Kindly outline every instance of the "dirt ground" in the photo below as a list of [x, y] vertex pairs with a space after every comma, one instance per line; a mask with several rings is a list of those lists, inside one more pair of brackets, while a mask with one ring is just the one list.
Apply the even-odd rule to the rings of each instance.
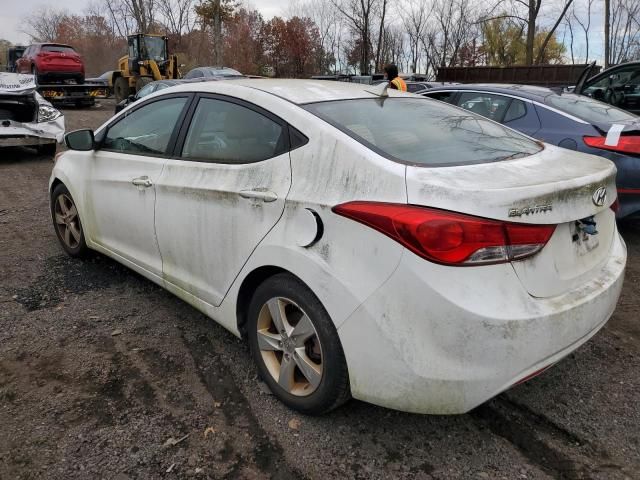
[[[50, 221], [47, 184], [53, 161], [26, 149], [0, 150], [0, 479], [247, 478], [459, 479], [640, 478], [640, 223], [620, 226], [630, 252], [625, 286], [616, 314], [597, 336], [545, 374], [511, 390], [464, 416], [423, 416], [400, 413], [354, 401], [327, 416], [312, 418], [297, 415], [276, 401], [258, 381], [245, 344], [178, 299], [111, 260], [98, 255], [84, 262], [68, 258], [59, 246]], [[101, 125], [113, 111], [112, 101], [90, 109], [65, 111], [68, 130]]]

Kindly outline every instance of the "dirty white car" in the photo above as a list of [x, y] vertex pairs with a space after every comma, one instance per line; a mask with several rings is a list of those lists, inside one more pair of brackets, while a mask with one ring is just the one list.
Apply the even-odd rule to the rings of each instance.
[[56, 150], [56, 144], [62, 141], [65, 131], [64, 116], [37, 92], [34, 76], [12, 73], [0, 72], [0, 147], [17, 146], [23, 146], [36, 147], [40, 154], [53, 155]]
[[188, 84], [167, 89], [127, 108], [96, 131], [82, 130], [68, 134], [65, 141], [71, 150], [59, 156], [51, 177], [51, 209], [54, 227], [64, 249], [72, 256], [84, 255], [90, 249], [104, 253], [169, 290], [249, 342], [259, 372], [276, 396], [290, 407], [314, 415], [332, 409], [351, 396], [386, 407], [422, 413], [462, 413], [550, 366], [591, 338], [613, 313], [622, 285], [627, 252], [615, 226], [615, 167], [608, 160], [541, 144], [479, 116], [442, 103], [394, 91], [371, 93], [370, 87], [333, 82], [260, 79]]

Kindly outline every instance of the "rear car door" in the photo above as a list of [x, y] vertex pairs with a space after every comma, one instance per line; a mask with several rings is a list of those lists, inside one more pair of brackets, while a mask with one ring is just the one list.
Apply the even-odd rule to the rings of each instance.
[[198, 97], [192, 108], [190, 124], [182, 130], [174, 158], [169, 159], [156, 186], [156, 231], [163, 262], [163, 276], [170, 290], [182, 297], [191, 295], [212, 305], [219, 305], [242, 267], [258, 244], [281, 217], [291, 182], [291, 170], [289, 154], [289, 128], [285, 122], [254, 105], [229, 97], [203, 94]]
[[162, 264], [154, 230], [154, 211], [156, 192], [155, 184], [160, 175], [176, 136], [190, 98], [189, 93], [153, 99], [135, 108], [117, 119], [102, 135], [101, 146], [92, 156], [86, 202], [91, 213], [85, 221], [90, 223], [88, 230], [94, 243], [159, 277], [162, 272]]

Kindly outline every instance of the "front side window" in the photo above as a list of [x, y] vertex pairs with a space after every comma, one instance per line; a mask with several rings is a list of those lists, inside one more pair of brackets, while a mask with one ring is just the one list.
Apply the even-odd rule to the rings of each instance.
[[305, 105], [306, 109], [343, 131], [372, 150], [393, 160], [427, 166], [445, 166], [484, 163], [525, 156], [539, 152], [542, 148], [539, 144], [514, 131], [475, 115], [470, 115], [451, 105], [423, 98], [404, 98], [392, 97], [321, 102]]
[[156, 101], [143, 106], [129, 113], [115, 124], [109, 127], [102, 144], [102, 149], [134, 154], [163, 155], [165, 154], [178, 119], [188, 99], [184, 96]]
[[268, 159], [286, 152], [286, 130], [282, 125], [254, 110], [237, 104], [221, 100], [208, 98], [201, 98], [197, 106], [187, 133], [182, 151], [182, 158], [189, 159], [223, 163], [249, 163]]

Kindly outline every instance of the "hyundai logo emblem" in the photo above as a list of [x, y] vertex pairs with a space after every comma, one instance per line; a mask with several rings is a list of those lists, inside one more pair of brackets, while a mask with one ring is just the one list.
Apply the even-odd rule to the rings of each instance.
[[594, 205], [599, 206], [599, 207], [604, 205], [606, 201], [607, 195], [606, 187], [602, 186], [597, 189], [593, 194], [592, 199]]

